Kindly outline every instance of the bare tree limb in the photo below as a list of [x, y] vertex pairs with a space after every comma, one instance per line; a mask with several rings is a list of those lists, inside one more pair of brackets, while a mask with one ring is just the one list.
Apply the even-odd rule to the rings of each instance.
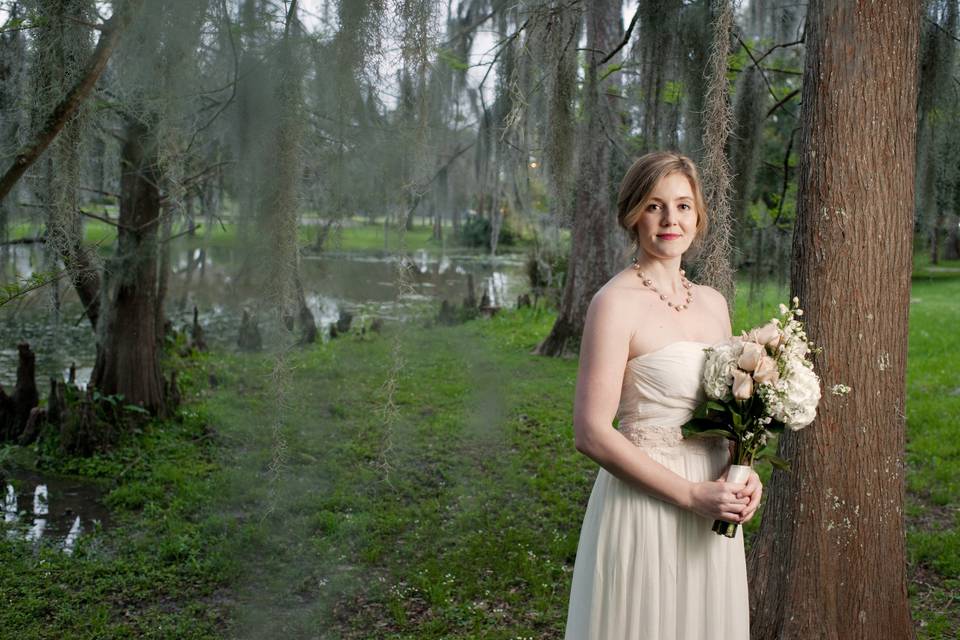
[[[230, 20], [228, 8], [226, 4], [226, 0], [221, 0], [221, 6], [223, 18], [226, 23], [226, 29], [233, 58], [233, 79], [229, 86], [231, 87], [231, 95], [207, 121], [207, 122], [195, 130], [186, 148], [187, 152], [191, 149], [199, 134], [209, 127], [228, 107], [235, 100], [237, 93], [237, 87], [239, 76], [239, 58], [233, 33], [233, 28]], [[295, 4], [291, 9], [295, 8]]]
[[960, 38], [959, 38], [952, 33], [945, 29], [945, 28], [935, 21], [924, 15], [924, 20], [925, 20], [949, 37], [955, 41], [960, 42]]
[[783, 212], [783, 208], [789, 181], [789, 159], [796, 134], [800, 128], [796, 127], [791, 132], [791, 134], [784, 157], [784, 164], [783, 168], [784, 176], [782, 188], [778, 205], [778, 210], [776, 215], [771, 224], [776, 228], [779, 220]]
[[80, 105], [92, 90], [105, 67], [122, 34], [142, 4], [144, 0], [127, 0], [104, 25], [96, 47], [80, 78], [54, 109], [31, 141], [17, 152], [12, 165], [0, 179], [0, 202], [5, 198], [19, 179], [40, 156], [76, 112]]
[[18, 238], [2, 242], [0, 242], [0, 246], [41, 243], [41, 244], [46, 242], [46, 238], [43, 236], [38, 237], [30, 237]]
[[638, 20], [640, 13], [640, 8], [639, 5], [628, 27], [625, 32], [623, 39], [618, 46], [615, 47], [611, 52], [607, 54], [599, 61], [598, 65], [603, 65], [616, 55], [629, 41], [633, 30]]
[[800, 92], [800, 89], [795, 89], [789, 93], [785, 96], [768, 110], [766, 117], [771, 116], [775, 111], [781, 107]]
[[81, 210], [77, 211], [82, 215], [104, 222], [108, 224], [117, 228], [123, 226], [118, 222], [105, 217], [102, 217], [92, 213]]
[[804, 39], [802, 38], [792, 42], [779, 44], [775, 45], [762, 55], [755, 60], [759, 65], [759, 61], [760, 62], [774, 51], [781, 48], [786, 48], [800, 44], [804, 44]]
[[196, 231], [202, 227], [202, 223], [198, 223], [191, 229], [187, 229], [174, 235], [168, 237], [161, 240], [160, 243], [167, 243], [177, 238]]
[[105, 196], [111, 197], [119, 200], [120, 194], [116, 193], [93, 188], [89, 187], [80, 186], [78, 189], [89, 192], [94, 193]]

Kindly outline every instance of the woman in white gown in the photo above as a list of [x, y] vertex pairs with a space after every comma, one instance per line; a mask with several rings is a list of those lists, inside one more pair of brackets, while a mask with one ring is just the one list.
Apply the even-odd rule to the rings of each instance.
[[[726, 300], [712, 288], [688, 282], [681, 267], [681, 257], [706, 230], [706, 210], [696, 169], [688, 157], [658, 151], [638, 159], [625, 175], [618, 200], [618, 220], [633, 240], [634, 264], [618, 273], [596, 293], [589, 307], [581, 347], [574, 413], [575, 447], [601, 465], [590, 497], [580, 535], [568, 609], [566, 640], [746, 640], [749, 636], [749, 617], [742, 526], [732, 540], [710, 530], [714, 518], [743, 524], [753, 516], [761, 497], [760, 480], [754, 472], [745, 485], [723, 482], [730, 455], [724, 440], [682, 440], [680, 429], [703, 398], [700, 381], [705, 348], [729, 338], [731, 329]], [[616, 416], [619, 428], [610, 428]]]

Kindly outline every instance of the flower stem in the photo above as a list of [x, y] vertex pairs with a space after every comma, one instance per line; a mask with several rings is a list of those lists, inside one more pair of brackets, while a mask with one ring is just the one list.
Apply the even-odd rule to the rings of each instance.
[[734, 538], [737, 530], [738, 524], [720, 520], [715, 520], [712, 530], [719, 535], [723, 535], [729, 538]]

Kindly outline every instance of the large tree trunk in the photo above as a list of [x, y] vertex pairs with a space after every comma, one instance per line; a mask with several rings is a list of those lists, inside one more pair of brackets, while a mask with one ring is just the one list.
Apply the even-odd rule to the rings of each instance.
[[[538, 347], [539, 354], [555, 356], [577, 353], [588, 306], [594, 294], [616, 271], [616, 259], [623, 247], [616, 244], [614, 231], [615, 219], [611, 206], [610, 168], [613, 137], [621, 134], [614, 130], [615, 96], [607, 91], [615, 89], [617, 74], [611, 74], [603, 79], [599, 61], [621, 41], [622, 35], [622, 0], [598, 0], [586, 4], [588, 66], [583, 98], [585, 123], [578, 140], [578, 169], [575, 186], [575, 205], [570, 253], [560, 313], [550, 333]], [[615, 57], [607, 63], [611, 65], [618, 63]]]
[[[805, 309], [809, 336], [825, 350], [814, 358], [826, 390], [815, 422], [802, 431], [782, 435], [780, 453], [792, 461], [792, 473], [774, 471], [761, 528], [750, 552], [752, 639], [840, 639], [913, 638], [906, 588], [904, 521], [905, 376], [913, 219], [916, 117], [917, 52], [920, 11], [917, 2], [850, 3], [819, 0], [810, 4], [806, 34], [807, 54], [803, 85], [802, 146], [791, 288]], [[836, 383], [848, 383], [853, 391], [843, 398], [828, 391]]]
[[164, 409], [163, 381], [160, 369], [156, 309], [162, 303], [157, 294], [158, 249], [157, 238], [160, 209], [159, 181], [156, 164], [156, 141], [148, 127], [140, 122], [130, 121], [127, 126], [126, 138], [121, 157], [122, 172], [118, 246], [117, 253], [108, 272], [115, 286], [106, 324], [98, 334], [97, 356], [90, 384], [106, 394], [123, 394], [126, 403], [139, 404], [156, 414], [162, 414]]

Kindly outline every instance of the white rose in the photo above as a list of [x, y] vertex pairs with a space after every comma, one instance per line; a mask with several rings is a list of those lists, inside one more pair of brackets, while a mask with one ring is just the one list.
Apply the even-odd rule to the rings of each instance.
[[733, 370], [736, 366], [736, 361], [739, 356], [740, 348], [733, 344], [725, 343], [707, 350], [707, 354], [702, 377], [704, 390], [707, 396], [716, 400], [729, 400], [731, 396], [731, 387], [733, 380]]
[[789, 362], [785, 374], [782, 379], [784, 392], [782, 398], [784, 408], [782, 422], [789, 428], [793, 430], [799, 430], [812, 422], [816, 415], [816, 409], [821, 396], [820, 381], [812, 369], [798, 362]]

